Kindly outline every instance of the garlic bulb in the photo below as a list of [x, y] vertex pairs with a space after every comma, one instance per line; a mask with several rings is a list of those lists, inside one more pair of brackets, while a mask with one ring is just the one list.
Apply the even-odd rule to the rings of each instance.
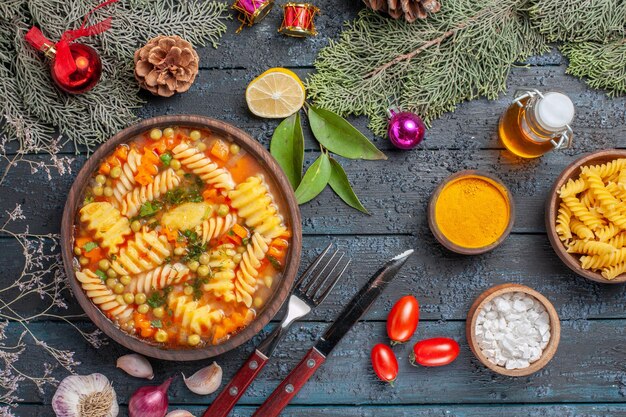
[[191, 392], [201, 395], [207, 395], [216, 391], [222, 383], [222, 368], [215, 362], [211, 365], [201, 369], [188, 378], [183, 375], [184, 382]]
[[103, 375], [99, 373], [95, 373], [90, 375], [82, 376], [75, 375], [66, 377], [59, 385], [55, 394], [52, 400], [52, 407], [57, 417], [114, 417], [118, 416], [119, 410], [116, 394], [108, 379]]
[[191, 413], [185, 410], [175, 410], [170, 412], [164, 417], [195, 417]]
[[153, 370], [151, 365], [146, 358], [138, 354], [128, 354], [118, 358], [116, 366], [132, 376], [140, 378], [145, 378], [149, 380], [152, 380], [154, 376]]

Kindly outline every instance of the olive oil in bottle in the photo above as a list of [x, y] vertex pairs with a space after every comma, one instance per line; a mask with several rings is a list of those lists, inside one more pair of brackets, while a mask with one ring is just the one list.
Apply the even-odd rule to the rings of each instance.
[[499, 136], [506, 148], [517, 156], [525, 158], [536, 158], [554, 149], [570, 147], [573, 135], [570, 125], [575, 113], [574, 105], [567, 95], [557, 92], [540, 93], [537, 89], [520, 95], [509, 107], [499, 120]]

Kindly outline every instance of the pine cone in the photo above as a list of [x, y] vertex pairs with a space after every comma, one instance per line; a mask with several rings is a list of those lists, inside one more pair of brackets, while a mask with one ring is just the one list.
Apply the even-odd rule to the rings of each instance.
[[199, 69], [199, 56], [189, 42], [177, 36], [158, 36], [148, 41], [146, 45], [136, 51], [134, 56], [135, 68], [135, 76], [141, 87], [156, 95], [168, 97], [176, 93], [186, 92], [194, 81]]
[[386, 13], [395, 19], [403, 17], [409, 23], [414, 21], [417, 19], [426, 19], [429, 13], [435, 13], [439, 11], [441, 6], [438, 0], [363, 0], [366, 5], [374, 11]]

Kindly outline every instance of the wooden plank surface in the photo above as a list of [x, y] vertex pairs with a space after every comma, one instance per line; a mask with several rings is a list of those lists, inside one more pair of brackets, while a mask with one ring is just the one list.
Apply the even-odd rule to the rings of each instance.
[[[310, 417], [379, 417], [383, 416], [410, 417], [509, 417], [621, 417], [626, 416], [626, 406], [619, 404], [579, 404], [573, 405], [552, 404], [546, 405], [440, 405], [432, 406], [428, 405], [376, 406], [359, 405], [355, 406], [323, 406], [317, 407], [295, 406], [288, 406], [281, 415], [285, 417], [299, 417], [303, 415]], [[45, 406], [37, 405], [25, 405], [20, 407], [16, 415], [23, 417], [49, 417], [49, 411]], [[250, 417], [257, 408], [250, 406], [237, 406], [232, 413], [231, 417]], [[183, 408], [198, 416], [202, 414], [206, 408], [201, 406], [187, 406]], [[121, 414], [126, 415], [127, 410], [126, 406], [121, 406]], [[174, 406], [169, 409], [174, 410]]]
[[[591, 283], [574, 275], [562, 265], [548, 244], [543, 223], [543, 205], [554, 179], [564, 167], [584, 152], [610, 147], [626, 147], [626, 97], [610, 100], [602, 91], [589, 90], [584, 82], [565, 74], [565, 60], [554, 50], [512, 69], [506, 94], [494, 101], [477, 100], [459, 105], [457, 110], [434, 122], [422, 147], [410, 152], [394, 150], [386, 139], [371, 136], [365, 119], [350, 119], [390, 156], [388, 161], [342, 161], [357, 193], [373, 215], [366, 217], [344, 206], [329, 189], [311, 203], [301, 207], [304, 221], [303, 266], [307, 263], [332, 239], [355, 260], [351, 272], [332, 293], [328, 300], [290, 333], [271, 362], [232, 415], [249, 416], [294, 365], [370, 274], [389, 256], [410, 247], [417, 250], [407, 266], [296, 399], [283, 416], [459, 416], [530, 416], [626, 416], [626, 286], [610, 286]], [[249, 114], [244, 99], [245, 88], [250, 80], [270, 66], [286, 66], [304, 78], [313, 71], [312, 64], [319, 49], [338, 36], [342, 21], [353, 18], [362, 7], [360, 1], [319, 0], [315, 3], [325, 12], [317, 20], [320, 36], [306, 40], [283, 37], [276, 33], [281, 13], [275, 10], [264, 21], [236, 36], [237, 21], [231, 21], [218, 49], [200, 47], [201, 71], [190, 92], [166, 100], [142, 94], [149, 102], [140, 112], [141, 117], [181, 113], [198, 113], [236, 124], [267, 146], [278, 121], [256, 119]], [[529, 377], [515, 379], [494, 375], [473, 358], [464, 339], [464, 319], [472, 300], [484, 289], [502, 282], [520, 282], [536, 289], [551, 299], [563, 321], [562, 340], [557, 355], [544, 371]], [[511, 188], [518, 208], [514, 232], [500, 248], [488, 254], [470, 258], [451, 254], [438, 245], [427, 227], [426, 208], [431, 192], [448, 174], [472, 167], [497, 175]], [[505, 153], [496, 135], [498, 119], [520, 88], [560, 89], [572, 97], [577, 109], [574, 149], [552, 153], [538, 160], [522, 161]], [[370, 369], [368, 355], [373, 343], [385, 340], [384, 318], [397, 297], [411, 292], [420, 298], [422, 322], [414, 339], [445, 335], [461, 341], [461, 355], [456, 363], [441, 369], [412, 368], [407, 361], [410, 344], [396, 347], [401, 366], [401, 378], [393, 388], [377, 382]], [[14, 224], [17, 229], [28, 223], [33, 234], [57, 233], [67, 190], [86, 157], [66, 145], [63, 155], [74, 158], [71, 175], [32, 173], [25, 163], [12, 168], [0, 188], [0, 215], [20, 203], [28, 222]], [[80, 373], [103, 372], [113, 380], [121, 403], [126, 405], [129, 395], [145, 382], [128, 377], [115, 369], [114, 358], [128, 352], [113, 342], [97, 351], [79, 337], [69, 324], [54, 320], [34, 323], [31, 328], [45, 343], [75, 351]], [[51, 388], [42, 395], [31, 385], [23, 383], [19, 393], [24, 403], [15, 411], [18, 416], [50, 416]], [[22, 268], [21, 250], [14, 240], [0, 237], [0, 286], [12, 281]], [[199, 415], [214, 396], [200, 397], [189, 393], [179, 377], [171, 389], [171, 401]], [[218, 358], [228, 381], [261, 337]], [[182, 372], [188, 374], [212, 361], [179, 364], [153, 361], [158, 380]], [[37, 352], [18, 364], [28, 371], [39, 372], [47, 357]], [[26, 313], [42, 309], [42, 301], [35, 298], [23, 300], [17, 308]], [[305, 128], [308, 163], [316, 157], [318, 149]], [[72, 322], [84, 329], [93, 330], [93, 325], [81, 317]], [[21, 325], [13, 322], [6, 331], [13, 336], [21, 331]], [[70, 299], [70, 314], [82, 312]], [[54, 374], [60, 379], [67, 374], [57, 367]], [[28, 155], [33, 161], [44, 161], [45, 157]]]
[[[623, 320], [593, 320], [582, 323], [575, 321], [563, 321], [560, 347], [555, 357], [546, 368], [530, 377], [512, 378], [497, 375], [478, 363], [466, 345], [464, 321], [421, 323], [417, 333], [419, 339], [440, 336], [456, 338], [461, 346], [461, 355], [452, 365], [439, 368], [412, 367], [407, 360], [412, 344], [399, 345], [394, 349], [398, 357], [401, 378], [392, 386], [377, 381], [370, 368], [369, 351], [373, 341], [383, 341], [385, 337], [385, 322], [360, 322], [341, 343], [295, 399], [292, 404], [314, 405], [407, 404], [457, 404], [587, 402], [623, 402], [626, 394], [626, 382], [624, 367], [626, 328]], [[57, 323], [31, 325], [32, 331], [54, 346], [76, 350], [76, 359], [83, 361], [80, 367], [81, 373], [101, 372], [113, 379], [120, 402], [125, 403], [134, 390], [145, 384], [145, 380], [127, 377], [115, 367], [114, 358], [126, 353], [125, 349], [114, 343], [96, 350], [74, 338], [68, 338], [69, 325]], [[324, 330], [328, 323], [314, 323], [296, 324], [270, 362], [239, 402], [244, 405], [259, 405], [295, 365]], [[213, 361], [182, 362], [153, 361], [156, 382], [173, 375], [189, 374]], [[251, 351], [258, 337], [243, 347], [220, 356], [217, 361], [224, 370], [224, 379], [229, 380]], [[170, 396], [178, 404], [208, 404], [214, 396], [201, 397], [189, 392], [179, 377], [170, 390]], [[52, 394], [48, 392], [43, 398], [36, 389], [24, 387], [19, 394], [28, 403], [49, 403]], [[42, 365], [33, 357], [24, 369], [32, 372]], [[21, 327], [13, 323], [8, 330], [9, 334], [21, 331]], [[91, 329], [92, 323], [79, 323], [82, 328]], [[65, 375], [60, 370], [55, 375]], [[582, 344], [582, 340], [594, 341]]]
[[[626, 406], [618, 404], [588, 404], [566, 405], [555, 404], [551, 405], [502, 405], [432, 406], [416, 405], [404, 406], [322, 406], [318, 407], [298, 406], [288, 406], [281, 416], [286, 417], [300, 417], [304, 415], [311, 417], [378, 417], [382, 416], [413, 417], [526, 417], [621, 417], [626, 416]], [[37, 405], [24, 405], [19, 408], [16, 415], [22, 417], [49, 417], [49, 411], [45, 406]], [[231, 417], [250, 417], [256, 408], [252, 406], [237, 406], [232, 413]], [[200, 406], [186, 406], [185, 409], [199, 416], [207, 408]], [[121, 406], [121, 414], [125, 416], [128, 408]], [[169, 409], [174, 410], [174, 406]]]

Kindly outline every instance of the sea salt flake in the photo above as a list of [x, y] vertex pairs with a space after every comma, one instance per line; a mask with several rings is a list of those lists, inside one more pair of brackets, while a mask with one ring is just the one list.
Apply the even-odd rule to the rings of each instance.
[[513, 309], [518, 312], [523, 312], [527, 310], [527, 307], [525, 303], [521, 300], [515, 300], [513, 303]]

